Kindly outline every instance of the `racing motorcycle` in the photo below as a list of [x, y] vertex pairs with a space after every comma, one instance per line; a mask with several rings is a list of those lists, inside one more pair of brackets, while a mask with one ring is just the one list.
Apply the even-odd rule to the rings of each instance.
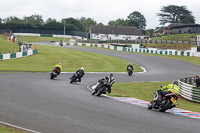
[[50, 74], [50, 79], [52, 79], [56, 78], [59, 74], [59, 70], [55, 68], [55, 70], [54, 68]]
[[134, 70], [130, 67], [129, 66], [127, 71], [129, 76], [132, 76], [133, 71]]
[[60, 43], [59, 43], [61, 47], [63, 46], [63, 42], [61, 40]]
[[108, 80], [104, 79], [102, 79], [98, 81], [96, 85], [95, 85], [93, 90], [92, 91], [92, 95], [101, 96], [99, 95], [106, 94], [107, 91], [106, 88], [111, 87], [114, 82], [110, 83], [109, 84]]
[[74, 73], [70, 79], [71, 79], [70, 84], [72, 83], [76, 83], [78, 81], [78, 77], [77, 73]]
[[160, 91], [162, 90], [158, 90], [157, 92], [156, 90], [153, 101], [148, 104], [148, 109], [151, 110], [152, 108], [157, 109], [161, 112], [165, 112], [168, 108], [169, 109], [173, 108], [177, 106], [178, 95], [174, 93], [164, 94], [166, 95], [162, 96], [161, 100], [156, 100], [158, 99], [159, 91]]

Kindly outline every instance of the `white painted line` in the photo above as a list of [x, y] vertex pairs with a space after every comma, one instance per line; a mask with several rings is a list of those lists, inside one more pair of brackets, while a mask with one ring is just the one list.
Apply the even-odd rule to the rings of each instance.
[[26, 131], [33, 133], [42, 133], [40, 132], [39, 132], [25, 128], [14, 125], [4, 122], [0, 121], [0, 125], [1, 124], [11, 127], [15, 128]]

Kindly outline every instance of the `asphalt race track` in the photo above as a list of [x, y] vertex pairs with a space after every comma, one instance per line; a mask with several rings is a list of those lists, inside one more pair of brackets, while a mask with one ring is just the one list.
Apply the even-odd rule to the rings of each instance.
[[[0, 121], [1, 121], [43, 133], [162, 133], [200, 133], [200, 122], [198, 119], [194, 119], [178, 115], [167, 113], [162, 113], [154, 110], [150, 111], [145, 108], [138, 106], [121, 102], [105, 97], [100, 97], [92, 96], [90, 91], [87, 88], [87, 86], [93, 84], [100, 78], [107, 74], [93, 74], [87, 73], [83, 78], [81, 83], [73, 84], [69, 84], [69, 78], [73, 75], [68, 73], [62, 74], [55, 80], [49, 80], [49, 73], [0, 73]], [[191, 63], [165, 58], [124, 52], [101, 50], [93, 49], [84, 47], [68, 46], [64, 46], [68, 48], [104, 54], [121, 58], [131, 61], [133, 61], [147, 69], [147, 73], [134, 73], [134, 76], [130, 77], [126, 74], [113, 74], [117, 82], [151, 81], [170, 81], [189, 76], [193, 76], [200, 73], [200, 67]]]

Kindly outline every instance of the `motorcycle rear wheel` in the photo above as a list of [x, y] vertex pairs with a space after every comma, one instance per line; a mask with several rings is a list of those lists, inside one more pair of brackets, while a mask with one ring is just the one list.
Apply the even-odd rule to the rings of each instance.
[[159, 106], [159, 110], [160, 112], [164, 112], [171, 107], [171, 103], [169, 99], [166, 99], [165, 101], [165, 105], [161, 106]]

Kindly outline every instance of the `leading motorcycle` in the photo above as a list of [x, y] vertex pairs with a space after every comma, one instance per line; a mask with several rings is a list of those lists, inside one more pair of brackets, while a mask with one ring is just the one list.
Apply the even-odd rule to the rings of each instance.
[[128, 67], [127, 71], [129, 76], [132, 76], [133, 70], [131, 67]]
[[54, 68], [50, 74], [50, 79], [52, 79], [56, 78], [59, 74], [59, 70], [55, 68], [55, 70]]
[[154, 98], [148, 105], [148, 109], [151, 110], [152, 108], [157, 109], [161, 112], [165, 112], [168, 108], [169, 109], [176, 107], [178, 98], [178, 95], [174, 93], [169, 93], [164, 95], [164, 97], [163, 95], [159, 101], [158, 99], [159, 91], [160, 91], [162, 90], [157, 90], [155, 93]]

